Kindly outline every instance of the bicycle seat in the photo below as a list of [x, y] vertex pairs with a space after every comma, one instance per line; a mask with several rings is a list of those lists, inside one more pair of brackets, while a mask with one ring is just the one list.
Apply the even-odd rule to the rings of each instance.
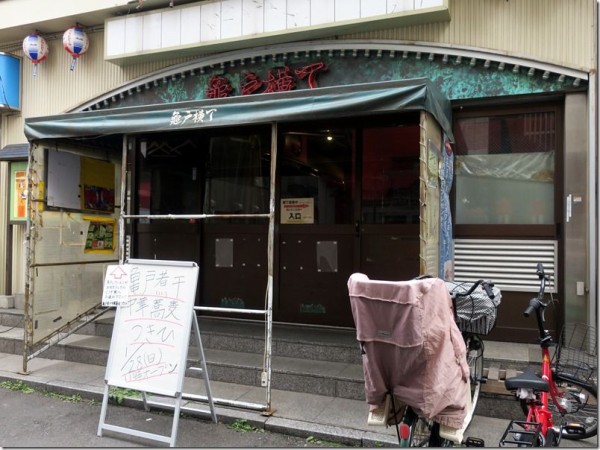
[[535, 391], [549, 392], [549, 385], [547, 381], [542, 379], [534, 373], [529, 370], [515, 377], [507, 378], [505, 381], [505, 387], [509, 390], [516, 390], [520, 388], [537, 390]]

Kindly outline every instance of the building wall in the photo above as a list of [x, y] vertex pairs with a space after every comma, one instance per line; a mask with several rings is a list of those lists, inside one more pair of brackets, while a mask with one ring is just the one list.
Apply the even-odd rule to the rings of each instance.
[[[429, 43], [452, 48], [478, 49], [498, 54], [524, 58], [591, 72], [595, 64], [594, 33], [595, 0], [449, 0], [451, 21], [403, 27], [341, 36], [341, 39], [356, 39]], [[62, 30], [47, 39], [50, 48], [47, 60], [40, 64], [38, 77], [32, 77], [33, 64], [25, 58], [23, 66], [23, 113], [6, 117], [6, 126], [2, 127], [2, 145], [27, 142], [23, 132], [24, 118], [47, 115], [63, 112], [132, 80], [160, 69], [190, 60], [195, 57], [166, 58], [148, 62], [120, 66], [104, 61], [104, 31], [99, 27], [88, 32], [90, 43], [88, 52], [79, 58], [74, 71], [69, 71], [71, 57], [62, 47]], [[0, 50], [23, 57], [21, 42], [0, 44]]]
[[595, 58], [594, 41], [595, 37], [594, 22], [595, 0], [450, 0], [449, 4], [451, 21], [399, 28], [377, 33], [360, 33], [349, 36], [354, 38], [404, 40], [443, 43], [452, 46], [463, 46], [497, 51], [513, 56], [519, 56], [584, 70], [591, 70], [594, 66]]
[[[595, 47], [596, 25], [595, 20], [596, 0], [449, 0], [451, 21], [328, 37], [328, 39], [382, 41], [401, 44], [420, 43], [440, 48], [472, 50], [503, 56], [508, 56], [592, 73], [596, 64]], [[87, 30], [90, 41], [89, 51], [78, 60], [74, 71], [69, 71], [71, 57], [62, 47], [62, 30], [57, 30], [55, 35], [46, 37], [50, 50], [48, 59], [40, 64], [38, 77], [32, 76], [33, 64], [22, 55], [21, 42], [0, 43], [0, 50], [23, 57], [22, 89], [23, 93], [22, 112], [3, 116], [0, 132], [1, 146], [27, 142], [23, 130], [25, 118], [55, 114], [68, 111], [85, 102], [155, 71], [192, 60], [202, 55], [167, 58], [132, 64], [118, 65], [104, 61], [104, 33], [102, 24], [85, 24], [98, 26]], [[0, 271], [6, 268], [6, 258], [0, 256]], [[0, 255], [6, 255], [6, 246], [0, 241]], [[5, 237], [6, 223], [3, 219], [0, 231]], [[20, 284], [24, 280], [13, 275], [13, 283]], [[4, 280], [0, 278], [0, 292], [5, 291]], [[20, 261], [20, 256], [15, 254], [14, 262]], [[7, 172], [5, 166], [1, 175]]]

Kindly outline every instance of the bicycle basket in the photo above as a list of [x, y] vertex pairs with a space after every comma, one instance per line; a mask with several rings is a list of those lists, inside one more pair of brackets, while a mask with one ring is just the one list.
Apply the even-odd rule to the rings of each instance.
[[563, 326], [556, 351], [554, 357], [554, 364], [556, 371], [570, 376], [585, 383], [591, 383], [597, 385], [597, 366], [598, 362], [597, 341], [597, 336], [595, 328], [586, 324], [580, 323], [568, 323]]
[[468, 282], [462, 282], [446, 281], [446, 286], [453, 297], [455, 297], [455, 304], [457, 320], [457, 325], [461, 331], [484, 335], [489, 334], [495, 325], [497, 313], [497, 309], [501, 301], [501, 291], [497, 288], [493, 286], [494, 299], [490, 299], [482, 287], [478, 286], [469, 296], [461, 296], [461, 294], [467, 293], [474, 283]]

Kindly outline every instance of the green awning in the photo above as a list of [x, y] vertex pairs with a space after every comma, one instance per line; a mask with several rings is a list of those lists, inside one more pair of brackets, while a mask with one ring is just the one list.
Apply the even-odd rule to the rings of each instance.
[[452, 140], [450, 103], [427, 78], [371, 83], [285, 92], [171, 103], [71, 113], [42, 117], [29, 118], [25, 120], [25, 134], [30, 141], [42, 139], [85, 137], [164, 131], [171, 131], [280, 122], [290, 122], [308, 120], [333, 119], [408, 111], [428, 111], [434, 116], [448, 137]]

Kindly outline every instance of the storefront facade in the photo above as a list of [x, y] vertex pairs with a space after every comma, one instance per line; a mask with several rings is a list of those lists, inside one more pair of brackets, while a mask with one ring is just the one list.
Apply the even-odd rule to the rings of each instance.
[[[274, 321], [352, 327], [346, 284], [349, 274], [359, 271], [379, 279], [408, 279], [423, 273], [461, 280], [491, 278], [503, 290], [503, 301], [493, 339], [529, 341], [533, 332], [519, 314], [536, 287], [535, 264], [541, 260], [554, 276], [553, 290], [561, 301], [549, 320], [555, 330], [565, 321], [595, 321], [597, 265], [594, 181], [597, 175], [594, 31], [581, 34], [572, 53], [555, 54], [543, 45], [565, 2], [552, 2], [555, 9], [528, 41], [514, 42], [484, 28], [494, 20], [525, 21], [548, 9], [546, 2], [522, 11], [511, 2], [448, 1], [436, 6], [449, 17], [423, 15], [421, 25], [398, 21], [398, 27], [331, 40], [332, 33], [349, 30], [332, 25], [329, 35], [320, 30], [319, 41], [287, 37], [264, 46], [239, 44], [240, 48], [193, 57], [165, 50], [151, 62], [138, 62], [153, 55], [106, 56], [112, 41], [110, 19], [103, 30], [90, 34], [92, 43], [106, 48], [87, 63], [83, 56], [71, 76], [96, 80], [90, 71], [117, 66], [128, 79], [74, 102], [66, 114], [52, 108], [18, 119], [4, 116], [3, 136], [20, 141], [15, 126], [22, 125], [45, 183], [50, 150], [113, 163], [115, 200], [110, 211], [91, 208], [95, 215], [117, 221], [122, 204], [129, 218], [117, 237], [124, 252], [78, 254], [76, 241], [60, 257], [97, 267], [122, 257], [197, 261], [202, 269], [197, 305], [255, 310], [264, 307], [267, 281], [272, 275]], [[53, 225], [74, 230], [69, 220], [87, 225], [86, 212], [58, 203], [52, 206], [42, 192], [43, 215], [62, 215]], [[424, 107], [403, 89], [422, 85], [423, 80], [440, 94], [442, 104], [450, 100], [451, 113], [438, 113], [440, 105]], [[424, 217], [425, 175], [435, 165], [437, 216]], [[596, 2], [577, 2], [577, 21], [596, 15]], [[428, 248], [421, 223], [438, 224], [434, 250]], [[554, 33], [578, 35], [565, 17]], [[480, 22], [469, 40], [460, 32], [477, 17]], [[55, 66], [34, 80], [61, 78]], [[424, 161], [431, 153], [437, 155], [437, 165]], [[267, 216], [273, 208], [275, 217], [270, 231]], [[40, 88], [24, 75], [25, 87]], [[83, 281], [98, 288], [99, 281]], [[390, 102], [395, 92], [405, 94]]]

